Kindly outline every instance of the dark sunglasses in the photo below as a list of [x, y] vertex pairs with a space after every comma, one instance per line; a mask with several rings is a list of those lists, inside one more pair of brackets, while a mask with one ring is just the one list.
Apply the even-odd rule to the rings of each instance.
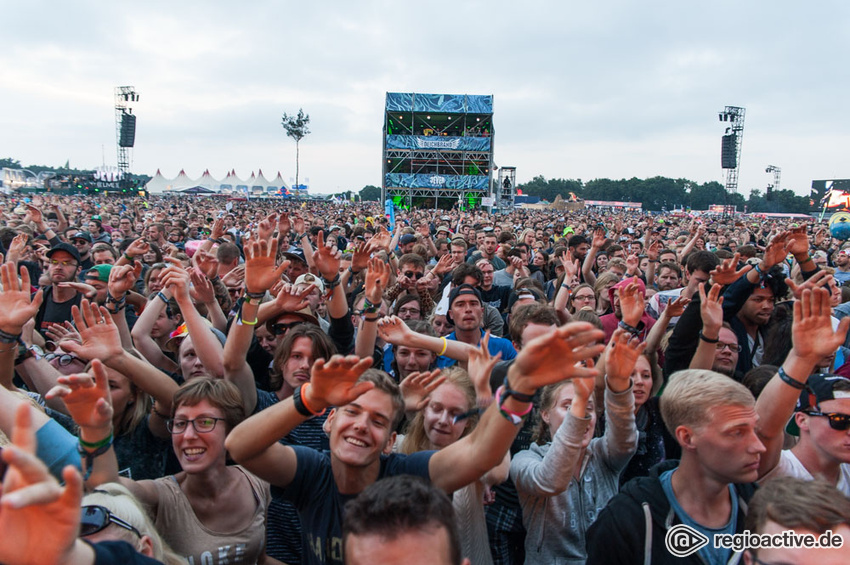
[[841, 413], [826, 413], [814, 410], [810, 410], [803, 412], [808, 415], [813, 416], [820, 416], [828, 418], [829, 426], [833, 429], [839, 431], [845, 431], [850, 429], [850, 415]]
[[403, 273], [405, 277], [410, 278], [414, 278], [417, 280], [421, 279], [424, 275], [424, 273], [415, 272], [409, 271]]
[[79, 537], [85, 537], [101, 531], [112, 523], [120, 527], [132, 532], [141, 538], [142, 534], [132, 525], [111, 513], [109, 510], [104, 507], [95, 505], [81, 507], [81, 519]]
[[283, 335], [290, 329], [305, 322], [301, 321], [294, 321], [296, 322], [284, 323], [276, 323], [271, 326], [272, 333], [277, 336]]

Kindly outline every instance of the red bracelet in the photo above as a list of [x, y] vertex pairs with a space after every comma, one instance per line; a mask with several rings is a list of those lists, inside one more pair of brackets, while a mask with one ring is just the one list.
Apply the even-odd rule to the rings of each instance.
[[317, 411], [311, 408], [307, 402], [305, 393], [306, 389], [311, 383], [308, 382], [301, 386], [301, 400], [302, 404], [309, 412], [315, 416], [319, 416], [325, 413], [326, 409], [320, 410], [322, 411]]

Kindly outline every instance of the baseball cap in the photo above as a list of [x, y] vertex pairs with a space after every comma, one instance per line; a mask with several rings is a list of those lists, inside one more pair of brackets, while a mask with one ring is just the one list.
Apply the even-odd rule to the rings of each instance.
[[271, 319], [266, 322], [266, 328], [270, 333], [275, 334], [274, 327], [277, 324], [279, 319], [286, 315], [289, 316], [294, 316], [301, 319], [305, 323], [312, 324], [316, 326], [320, 325], [318, 320], [312, 311], [309, 305], [298, 311], [292, 312], [285, 312], [280, 314], [276, 317]]
[[404, 234], [400, 239], [400, 245], [405, 245], [416, 241], [415, 235], [411, 234]]
[[73, 240], [78, 239], [82, 239], [88, 242], [88, 243], [92, 243], [94, 241], [89, 233], [84, 231], [80, 231], [73, 234], [70, 239], [73, 241]]
[[451, 306], [458, 297], [466, 295], [474, 295], [483, 306], [483, 300], [481, 294], [478, 289], [469, 284], [462, 284], [454, 288], [453, 288], [449, 296], [448, 306], [449, 310], [446, 315], [448, 320], [453, 323], [450, 312]]
[[62, 251], [69, 253], [74, 259], [78, 263], [82, 262], [80, 254], [76, 247], [68, 243], [62, 242], [49, 249], [46, 253], [46, 255], [49, 259], [55, 252]]
[[313, 284], [320, 292], [320, 293], [324, 294], [325, 290], [324, 284], [320, 278], [316, 276], [311, 273], [306, 273], [299, 276], [295, 281], [294, 285], [306, 284], [304, 285]]
[[297, 248], [281, 254], [283, 256], [291, 261], [299, 261], [306, 264], [307, 262], [303, 250]]
[[109, 278], [113, 265], [107, 264], [101, 264], [91, 267], [85, 274], [85, 278], [97, 280], [103, 282], [108, 282]]
[[[837, 399], [850, 399], [850, 379], [844, 376], [825, 373], [818, 373], [810, 376], [807, 381], [806, 388], [802, 390], [795, 408], [795, 412], [802, 412], [814, 409], [818, 409], [821, 402]], [[785, 429], [789, 434], [799, 436], [799, 429], [793, 416]], [[842, 385], [849, 390], [836, 390], [836, 385]]]

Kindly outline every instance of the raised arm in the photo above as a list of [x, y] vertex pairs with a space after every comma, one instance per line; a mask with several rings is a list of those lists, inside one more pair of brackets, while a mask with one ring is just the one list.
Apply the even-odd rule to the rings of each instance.
[[[286, 487], [294, 479], [297, 468], [297, 459], [293, 449], [277, 442], [308, 418], [295, 409], [294, 395], [252, 416], [234, 428], [225, 440], [225, 445], [234, 460], [262, 479], [278, 487]], [[375, 386], [372, 382], [356, 383], [360, 375], [371, 366], [372, 358], [362, 359], [352, 356], [344, 357], [336, 355], [328, 361], [317, 360], [312, 367], [310, 382], [296, 389], [296, 394], [301, 396], [304, 406], [318, 415], [331, 406], [344, 406]]]
[[481, 477], [500, 462], [512, 443], [522, 421], [521, 414], [527, 414], [530, 407], [528, 401], [538, 388], [569, 378], [594, 377], [597, 370], [580, 366], [581, 362], [594, 357], [604, 349], [600, 343], [605, 334], [588, 323], [575, 322], [561, 327], [545, 335], [532, 340], [522, 349], [508, 372], [508, 380], [511, 390], [519, 393], [520, 397], [500, 395], [499, 402], [494, 402], [483, 415], [479, 424], [471, 434], [434, 454], [429, 463], [430, 476], [434, 484], [447, 492], [452, 492]]
[[[269, 243], [265, 241], [252, 241], [245, 245], [246, 263], [246, 300], [242, 302], [241, 312], [232, 324], [225, 344], [223, 362], [225, 378], [236, 384], [242, 394], [243, 405], [246, 414], [252, 414], [256, 406], [257, 394], [253, 373], [246, 358], [258, 320], [259, 304], [261, 297], [279, 280], [282, 273], [289, 265], [289, 261], [285, 261], [279, 266], [274, 266], [278, 243], [276, 239]], [[281, 306], [296, 310], [306, 305], [305, 293], [296, 294], [292, 293], [292, 286], [287, 284], [280, 291], [276, 300], [281, 300]], [[295, 300], [288, 303], [283, 299], [295, 296]]]
[[582, 265], [582, 273], [585, 282], [591, 285], [594, 285], [596, 281], [596, 276], [592, 270], [598, 253], [604, 245], [606, 240], [605, 230], [602, 228], [597, 228], [594, 232], [591, 244], [591, 246], [586, 255]]
[[803, 291], [802, 298], [794, 303], [794, 316], [792, 328], [793, 347], [778, 373], [766, 385], [756, 403], [756, 410], [759, 417], [757, 433], [767, 449], [760, 462], [759, 477], [764, 476], [778, 464], [781, 454], [784, 437], [783, 432], [810, 374], [818, 362], [835, 351], [843, 344], [850, 322], [850, 316], [842, 319], [837, 330], [833, 331], [831, 323], [831, 311], [828, 291], [821, 288]]
[[80, 446], [86, 453], [83, 457], [83, 467], [87, 488], [93, 488], [109, 482], [118, 482], [127, 488], [143, 504], [151, 508], [152, 515], [156, 514], [158, 497], [148, 481], [137, 482], [120, 477], [118, 465], [113, 446], [112, 409], [107, 375], [104, 366], [95, 359], [89, 372], [61, 377], [58, 385], [48, 393], [49, 396], [63, 399], [69, 412], [79, 427]]
[[189, 292], [189, 285], [190, 277], [187, 271], [174, 265], [164, 270], [162, 274], [163, 285], [170, 290], [177, 300], [197, 355], [210, 375], [216, 378], [220, 378], [224, 376], [223, 359], [223, 348], [218, 339], [195, 307]]
[[378, 258], [371, 258], [368, 263], [365, 279], [365, 291], [364, 314], [358, 330], [355, 345], [355, 355], [361, 358], [373, 357], [378, 329], [377, 325], [382, 298], [390, 277], [389, 266]]
[[435, 353], [440, 356], [448, 357], [464, 363], [468, 360], [470, 353], [477, 348], [468, 344], [454, 340], [449, 340], [443, 337], [438, 338], [415, 332], [408, 327], [398, 316], [388, 316], [378, 321], [378, 333], [383, 340], [393, 345], [405, 345], [413, 348], [426, 349]]
[[705, 283], [700, 283], [698, 288], [700, 299], [700, 312], [702, 323], [702, 327], [696, 350], [689, 366], [692, 369], [702, 369], [711, 370], [717, 352], [716, 345], [719, 339], [719, 333], [723, 323], [723, 298], [720, 294], [721, 286], [717, 284], [713, 285], [707, 295], [705, 291]]
[[14, 371], [13, 367], [18, 349], [17, 339], [21, 336], [24, 325], [31, 319], [35, 318], [44, 297], [40, 289], [33, 297], [30, 293], [30, 279], [28, 270], [24, 267], [20, 267], [20, 280], [18, 277], [14, 263], [8, 262], [0, 265], [0, 282], [2, 286], [0, 293], [0, 330], [2, 338], [0, 345], [0, 385], [11, 390], [15, 388], [13, 384]]

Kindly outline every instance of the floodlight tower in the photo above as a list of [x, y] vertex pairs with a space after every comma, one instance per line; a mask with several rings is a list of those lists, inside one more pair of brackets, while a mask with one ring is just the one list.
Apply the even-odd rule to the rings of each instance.
[[134, 146], [136, 123], [136, 117], [133, 113], [132, 103], [139, 102], [139, 96], [132, 85], [115, 87], [115, 108], [116, 130], [117, 156], [119, 175], [119, 181], [123, 184], [129, 180], [129, 173], [131, 157], [130, 151]]
[[778, 191], [780, 188], [780, 182], [781, 168], [771, 165], [769, 165], [765, 170], [766, 173], [773, 173], [773, 184], [768, 184], [767, 187], [766, 200], [772, 200], [772, 195], [773, 191]]
[[737, 193], [739, 171], [745, 115], [745, 107], [726, 106], [718, 115], [720, 121], [730, 123], [722, 139], [722, 147], [721, 162], [722, 168], [727, 170], [726, 183], [726, 193]]

